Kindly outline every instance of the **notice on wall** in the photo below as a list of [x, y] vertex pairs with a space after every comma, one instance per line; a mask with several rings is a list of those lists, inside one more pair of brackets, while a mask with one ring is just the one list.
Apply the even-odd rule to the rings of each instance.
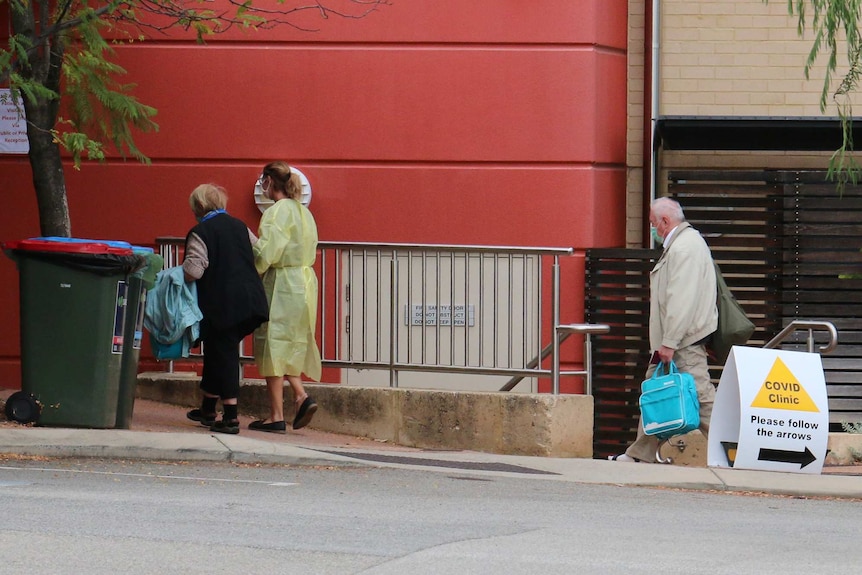
[[707, 457], [709, 466], [820, 474], [827, 449], [829, 418], [825, 381], [820, 354], [734, 346], [728, 358], [716, 395], [709, 432]]
[[0, 153], [7, 154], [27, 154], [29, 150], [29, 142], [27, 136], [26, 124], [23, 106], [20, 102], [16, 105], [12, 99], [11, 90], [3, 87], [0, 91]]

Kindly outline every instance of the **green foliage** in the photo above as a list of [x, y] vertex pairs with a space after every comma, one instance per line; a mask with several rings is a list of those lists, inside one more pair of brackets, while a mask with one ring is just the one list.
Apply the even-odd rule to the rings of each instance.
[[[150, 161], [134, 143], [134, 131], [158, 131], [158, 126], [153, 120], [156, 110], [139, 102], [133, 95], [135, 86], [119, 81], [126, 71], [115, 63], [112, 45], [145, 41], [149, 32], [162, 33], [175, 27], [193, 33], [198, 42], [236, 26], [244, 28], [269, 28], [286, 24], [301, 30], [306, 29], [293, 23], [292, 16], [305, 11], [317, 12], [324, 19], [331, 14], [347, 18], [363, 18], [389, 0], [344, 0], [340, 5], [353, 4], [354, 11], [332, 9], [324, 0], [288, 7], [283, 0], [264, 0], [257, 6], [250, 0], [229, 0], [215, 11], [206, 0], [95, 0], [0, 0], [0, 7], [6, 1], [11, 9], [11, 31], [6, 46], [0, 49], [0, 86], [11, 87], [14, 102], [49, 112], [36, 119], [27, 117], [28, 124], [53, 137], [52, 141], [70, 153], [77, 169], [83, 159], [103, 160], [108, 144], [124, 156], [130, 155], [145, 163]], [[61, 101], [69, 116], [61, 119], [57, 114]], [[61, 74], [53, 72], [59, 67]]]
[[[862, 6], [862, 0], [787, 0], [789, 14], [797, 16], [797, 32], [802, 38], [809, 29], [815, 36], [804, 67], [806, 79], [822, 53], [826, 54], [825, 76], [820, 101], [820, 108], [823, 113], [828, 109], [830, 92], [842, 125], [842, 144], [830, 157], [828, 177], [837, 183], [839, 191], [849, 182], [857, 185], [862, 175], [862, 168], [853, 156], [854, 146], [852, 130], [852, 107], [850, 97], [857, 89], [862, 66], [862, 33], [859, 28]], [[846, 47], [846, 62], [847, 70], [833, 93], [832, 89], [833, 79], [838, 69], [840, 43]]]
[[[72, 131], [62, 132], [55, 130], [53, 133], [55, 142], [63, 147], [71, 153], [75, 159], [74, 168], [79, 170], [80, 166], [80, 158], [86, 158], [92, 160], [104, 160], [105, 156], [103, 143], [92, 140], [84, 133]], [[64, 122], [61, 118], [60, 123]]]
[[855, 434], [862, 433], [862, 422], [841, 422], [842, 428], [845, 432]]
[[820, 101], [821, 112], [827, 109], [833, 75], [837, 71], [839, 42], [842, 38], [846, 41], [847, 57], [850, 71], [835, 94], [848, 94], [847, 88], [855, 85], [855, 81], [858, 77], [859, 61], [859, 53], [862, 42], [858, 25], [859, 21], [860, 0], [788, 0], [788, 12], [798, 18], [797, 33], [803, 37], [809, 25], [814, 35], [814, 40], [805, 65], [805, 74], [807, 78], [818, 57], [825, 48], [827, 55], [826, 73]]
[[[116, 10], [116, 4], [106, 4], [97, 11], [86, 4], [68, 3], [59, 5], [54, 13], [54, 20], [46, 26], [35, 26], [36, 18], [50, 14], [48, 2], [13, 3], [15, 33], [10, 36], [7, 49], [0, 51], [0, 81], [6, 80], [17, 102], [32, 111], [44, 111], [26, 119], [40, 131], [51, 134], [53, 143], [66, 149], [70, 153], [75, 168], [79, 168], [83, 159], [103, 160], [105, 156], [105, 143], [109, 143], [125, 157], [128, 153], [143, 162], [149, 161], [135, 144], [132, 130], [151, 131], [159, 128], [152, 120], [156, 110], [137, 101], [131, 92], [134, 86], [122, 84], [117, 79], [127, 72], [112, 62], [114, 53], [102, 34], [112, 28], [115, 22], [112, 17]], [[64, 119], [57, 116], [61, 99], [69, 110], [69, 117]], [[61, 66], [61, 74], [49, 71], [59, 62]]]
[[[134, 142], [132, 128], [144, 131], [158, 131], [158, 126], [151, 118], [156, 115], [156, 109], [139, 103], [131, 94], [134, 84], [120, 84], [117, 78], [127, 73], [124, 69], [109, 60], [114, 52], [100, 34], [91, 34], [81, 36], [80, 49], [73, 53], [66, 53], [63, 63], [66, 81], [65, 92], [70, 102], [70, 118], [63, 122], [69, 127], [69, 131], [58, 130], [58, 140], [72, 155], [78, 168], [83, 154], [90, 159], [104, 159], [103, 140], [111, 142], [124, 156], [126, 151], [142, 162], [149, 163], [149, 159], [138, 149]], [[98, 134], [98, 141], [88, 140], [85, 134]]]
[[[252, 0], [226, 0], [215, 3], [210, 0], [0, 0], [0, 6], [8, 2], [10, 30], [5, 47], [0, 44], [0, 86], [9, 87], [12, 101], [24, 113], [30, 145], [30, 161], [34, 174], [53, 174], [50, 178], [34, 177], [42, 235], [69, 236], [71, 229], [62, 173], [61, 148], [70, 153], [75, 169], [79, 169], [83, 160], [104, 160], [109, 146], [125, 157], [129, 155], [147, 164], [150, 159], [135, 145], [134, 134], [138, 131], [157, 131], [156, 110], [138, 101], [133, 94], [135, 85], [120, 81], [127, 72], [116, 63], [113, 46], [145, 41], [151, 36], [177, 28], [193, 33], [198, 42], [236, 26], [243, 28], [270, 28], [281, 25], [307, 30], [293, 22], [293, 16], [302, 12], [316, 13], [324, 19], [331, 14], [347, 18], [362, 18], [390, 0], [337, 0], [346, 11], [329, 8], [327, 0], [316, 0], [291, 7], [282, 0], [260, 0], [262, 5], [253, 5]], [[59, 117], [61, 108], [67, 117]]]
[[[847, 433], [854, 434], [862, 433], [862, 422], [841, 422], [842, 429]], [[848, 451], [855, 462], [859, 462], [862, 461], [862, 453], [852, 447], [848, 447]]]
[[17, 74], [12, 74], [10, 78], [10, 85], [14, 88], [11, 92], [14, 101], [19, 99], [21, 95], [32, 100], [54, 100], [59, 98], [59, 94], [40, 83], [27, 79]]

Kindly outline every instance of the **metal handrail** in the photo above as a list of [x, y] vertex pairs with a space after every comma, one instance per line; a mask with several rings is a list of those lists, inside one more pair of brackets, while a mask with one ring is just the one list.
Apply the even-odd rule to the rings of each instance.
[[807, 344], [808, 352], [812, 354], [815, 350], [815, 344], [813, 333], [815, 329], [821, 329], [826, 331], [829, 335], [829, 342], [825, 345], [820, 347], [818, 351], [822, 354], [830, 353], [838, 346], [838, 335], [837, 330], [832, 322], [813, 320], [793, 320], [774, 337], [762, 347], [767, 348], [776, 348], [789, 337], [788, 336], [798, 330], [807, 329], [808, 331]]
[[[563, 375], [585, 376], [585, 384], [584, 393], [590, 396], [592, 384], [592, 348], [591, 335], [608, 333], [611, 326], [603, 324], [570, 324], [556, 326], [556, 331], [560, 344], [576, 332], [585, 335], [584, 348], [584, 370], [560, 371], [560, 361], [555, 362], [553, 375], [553, 386], [557, 394], [559, 390], [559, 377]], [[540, 354], [527, 363], [526, 368], [533, 369], [555, 349], [554, 343], [550, 343], [544, 347]], [[499, 389], [501, 391], [510, 391], [526, 376], [515, 376]]]
[[[551, 377], [554, 394], [558, 394], [560, 376], [581, 376], [585, 378], [585, 393], [591, 393], [591, 335], [609, 331], [610, 326], [589, 324], [560, 325], [560, 257], [573, 255], [573, 248], [347, 242], [320, 241], [318, 245], [319, 253], [320, 294], [319, 313], [322, 363], [325, 367], [388, 370], [391, 387], [398, 387], [398, 372], [427, 372], [514, 377], [515, 383], [525, 378]], [[439, 303], [451, 313], [455, 311], [456, 287], [461, 291], [460, 300], [469, 292], [478, 291], [475, 320], [480, 343], [478, 357], [470, 356], [464, 334], [458, 334], [464, 348], [455, 349], [455, 317], [435, 317], [425, 324], [427, 311], [418, 311], [422, 318], [420, 324], [406, 317], [408, 306], [425, 308], [426, 304], [436, 309]], [[559, 344], [576, 332], [584, 335], [584, 370], [560, 370]], [[156, 237], [156, 243], [168, 266], [179, 264], [185, 238], [174, 236]], [[519, 353], [526, 359], [529, 346], [534, 352], [540, 340], [551, 341], [533, 361], [512, 363], [512, 356]], [[550, 301], [543, 303], [542, 273], [549, 268], [552, 278]], [[537, 263], [531, 265], [530, 287], [513, 298], [513, 285], [528, 281], [527, 261], [534, 258]], [[494, 341], [507, 341], [482, 355], [483, 330]], [[475, 279], [468, 277], [477, 262], [480, 267], [489, 261], [488, 273], [479, 271]], [[531, 328], [517, 316], [529, 308], [534, 324]], [[497, 288], [505, 285], [507, 298], [497, 303]], [[553, 352], [551, 367], [543, 368], [540, 361]], [[427, 354], [423, 350], [412, 357], [411, 338], [413, 347], [424, 350], [429, 346], [435, 350]], [[459, 285], [455, 285], [454, 265], [460, 261]], [[455, 353], [468, 354], [469, 361], [455, 362]], [[544, 310], [550, 312], [551, 326], [543, 325]], [[249, 363], [253, 358], [241, 350], [241, 363]], [[466, 315], [473, 302], [464, 300], [462, 313]], [[490, 311], [491, 321], [481, 312], [484, 305]], [[508, 319], [504, 325], [498, 318], [498, 311]], [[512, 262], [522, 262], [515, 272]], [[528, 345], [527, 337], [538, 340]], [[405, 267], [399, 275], [399, 262]]]
[[[511, 264], [513, 259], [550, 258], [553, 281], [550, 300], [552, 321], [550, 333], [542, 329], [541, 312], [536, 313], [538, 333], [555, 340], [560, 311], [560, 257], [573, 255], [573, 248], [344, 242], [319, 242], [323, 262], [334, 253], [336, 261], [352, 262], [356, 257], [361, 292], [366, 294], [365, 277], [374, 282], [372, 270], [377, 269], [377, 294], [371, 303], [377, 314], [368, 318], [365, 297], [354, 305], [353, 285], [346, 310], [351, 330], [361, 330], [361, 341], [367, 341], [366, 327], [371, 326], [370, 335], [377, 335], [377, 350], [367, 351], [364, 345], [354, 351], [349, 346], [345, 357], [337, 351], [337, 357], [329, 356], [331, 347], [322, 342], [323, 365], [330, 367], [389, 370], [391, 387], [398, 387], [398, 372], [434, 372], [497, 376], [506, 375], [521, 379], [528, 377], [551, 377], [554, 381], [553, 393], [559, 393], [559, 375], [586, 375], [587, 370], [576, 372], [560, 371], [558, 342], [552, 341], [555, 353], [551, 369], [542, 369], [538, 361], [517, 365], [498, 362], [497, 352], [509, 358], [513, 352], [512, 341], [512, 326], [515, 319], [512, 309], [512, 286], [526, 279], [512, 273]], [[509, 344], [487, 354], [483, 360], [481, 345], [478, 354], [478, 365], [454, 362], [452, 356], [455, 351], [452, 322], [442, 329], [436, 321], [418, 336], [419, 349], [433, 348], [429, 356], [420, 350], [416, 359], [410, 359], [411, 336], [399, 326], [398, 311], [405, 303], [396, 286], [413, 285], [410, 276], [421, 280], [412, 299], [408, 287], [407, 300], [433, 301], [437, 298], [454, 302], [456, 289], [469, 291], [468, 272], [461, 268], [463, 285], [457, 285], [449, 278], [441, 285], [439, 270], [441, 264], [451, 263], [457, 257], [467, 259], [478, 258], [480, 268], [486, 260], [494, 270], [493, 290], [506, 285], [505, 293], [509, 294], [508, 303], [498, 307], [495, 297], [489, 297], [494, 317], [498, 317], [497, 311], [506, 311], [484, 329]], [[477, 325], [480, 342], [482, 338], [482, 273], [473, 287], [480, 293], [477, 303]], [[539, 279], [530, 302], [525, 295], [519, 304], [542, 307], [542, 287]], [[388, 291], [388, 334], [381, 332], [380, 312], [385, 306]], [[382, 266], [386, 260], [389, 264], [388, 289], [379, 283], [384, 277]], [[508, 279], [503, 273], [497, 277], [497, 262], [509, 263]], [[451, 347], [441, 346], [440, 334], [448, 335]], [[328, 266], [323, 265], [322, 284], [328, 284], [326, 277]], [[326, 319], [328, 303], [321, 305], [321, 317]], [[349, 274], [356, 273], [348, 262], [343, 269]], [[437, 273], [424, 271], [426, 263], [437, 269]], [[400, 351], [406, 347], [401, 339], [407, 337], [406, 358]], [[336, 303], [335, 316], [343, 314]]]
[[559, 353], [556, 354], [556, 360], [553, 365], [553, 387], [555, 395], [559, 393], [559, 378], [563, 375], [579, 375], [584, 376], [584, 395], [592, 395], [592, 345], [591, 336], [594, 335], [608, 333], [610, 330], [610, 326], [605, 324], [568, 324], [556, 326], [557, 341], [561, 343], [570, 335], [577, 333], [584, 335], [584, 356], [583, 360], [584, 370], [562, 371], [560, 369]]
[[459, 253], [469, 252], [474, 253], [501, 254], [541, 255], [560, 256], [573, 254], [574, 248], [539, 247], [505, 246], [473, 245], [438, 244], [415, 244], [395, 243], [324, 241], [319, 241], [318, 245], [319, 249], [331, 249], [362, 251], [399, 251], [425, 252], [432, 251], [446, 253], [454, 252]]

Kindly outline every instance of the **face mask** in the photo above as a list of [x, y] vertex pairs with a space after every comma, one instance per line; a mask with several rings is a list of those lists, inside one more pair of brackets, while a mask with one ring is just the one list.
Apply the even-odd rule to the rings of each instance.
[[663, 236], [659, 235], [659, 233], [656, 227], [652, 226], [650, 226], [650, 230], [651, 236], [656, 243], [659, 244], [663, 244], [664, 238]]

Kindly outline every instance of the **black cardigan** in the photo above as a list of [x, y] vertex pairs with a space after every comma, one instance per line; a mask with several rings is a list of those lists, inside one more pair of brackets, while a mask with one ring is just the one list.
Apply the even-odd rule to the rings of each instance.
[[197, 234], [207, 247], [209, 263], [201, 278], [197, 279], [198, 305], [203, 314], [202, 329], [209, 325], [218, 330], [238, 329], [240, 335], [247, 335], [262, 323], [268, 320], [268, 304], [262, 281], [255, 268], [253, 254], [247, 227], [243, 222], [223, 212], [209, 218], [194, 227], [188, 234]]

